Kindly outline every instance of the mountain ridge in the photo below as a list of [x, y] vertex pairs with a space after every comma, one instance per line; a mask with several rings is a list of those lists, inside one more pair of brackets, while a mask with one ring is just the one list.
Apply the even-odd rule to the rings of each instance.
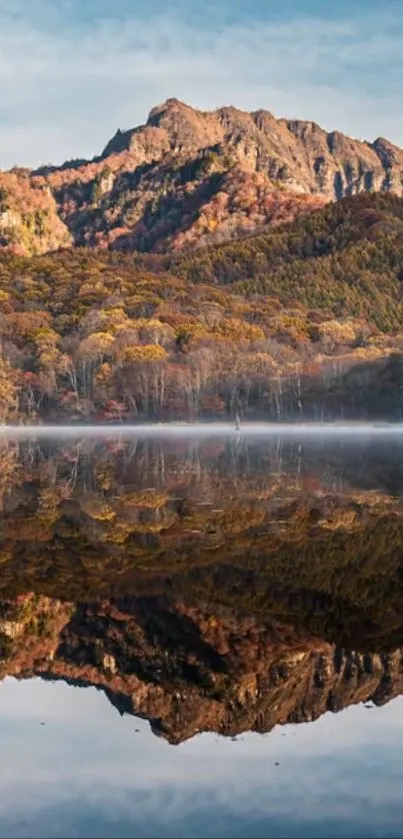
[[[18, 169], [0, 173], [0, 246], [22, 253], [40, 253], [75, 245], [135, 251], [167, 252], [228, 240], [294, 219], [335, 200], [364, 192], [384, 192], [403, 196], [403, 150], [380, 136], [373, 142], [352, 139], [338, 131], [327, 132], [313, 121], [277, 118], [267, 109], [249, 112], [228, 106], [204, 112], [172, 98], [152, 108], [144, 124], [124, 131], [118, 129], [99, 155], [90, 160], [67, 161], [60, 166], [44, 166], [34, 170]], [[29, 218], [31, 203], [42, 192], [42, 223], [38, 225]]]
[[[119, 130], [108, 143], [99, 158], [104, 159], [111, 154], [131, 149], [133, 139], [151, 127], [165, 130], [172, 144], [176, 140], [180, 145], [186, 125], [188, 129], [187, 138], [189, 143], [199, 149], [224, 141], [236, 143], [242, 139], [257, 139], [260, 133], [270, 139], [273, 151], [280, 149], [281, 139], [291, 144], [296, 141], [306, 141], [314, 137], [316, 147], [325, 141], [329, 153], [335, 157], [339, 153], [349, 151], [361, 152], [362, 156], [369, 155], [368, 160], [376, 165], [375, 156], [384, 168], [388, 170], [392, 168], [394, 163], [403, 164], [403, 150], [385, 138], [379, 137], [372, 142], [353, 138], [337, 130], [327, 131], [314, 121], [276, 117], [269, 111], [264, 108], [249, 112], [232, 106], [225, 106], [209, 111], [199, 110], [175, 98], [169, 98], [163, 103], [152, 108], [145, 124], [123, 132]], [[327, 195], [337, 199], [352, 192], [342, 192], [334, 185], [334, 193], [328, 185]], [[312, 191], [326, 192], [319, 177]], [[402, 195], [402, 182], [396, 181], [396, 190], [392, 186], [390, 190]], [[320, 162], [318, 159], [313, 169], [315, 175], [319, 176]], [[305, 185], [299, 184], [298, 188], [302, 191], [308, 191]], [[245, 158], [253, 163], [253, 156], [245, 154]], [[386, 181], [379, 186], [389, 189]], [[293, 152], [299, 143], [295, 143], [295, 148], [289, 147]], [[260, 168], [263, 161], [258, 160]]]

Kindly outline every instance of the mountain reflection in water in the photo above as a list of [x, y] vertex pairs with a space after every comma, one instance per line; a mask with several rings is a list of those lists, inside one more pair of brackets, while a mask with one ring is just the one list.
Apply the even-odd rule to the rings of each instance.
[[370, 436], [352, 439], [213, 438], [186, 438], [24, 439], [2, 439], [0, 489], [2, 508], [0, 554], [0, 679], [10, 675], [23, 679], [35, 676], [101, 689], [118, 710], [148, 719], [154, 732], [175, 744], [207, 730], [233, 736], [244, 731], [268, 732], [277, 724], [312, 720], [327, 712], [370, 700], [379, 706], [403, 692], [403, 480], [403, 441], [386, 442]]

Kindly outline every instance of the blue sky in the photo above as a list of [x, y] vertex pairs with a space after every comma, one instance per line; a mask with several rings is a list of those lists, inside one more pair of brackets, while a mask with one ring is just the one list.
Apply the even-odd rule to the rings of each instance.
[[15, 164], [35, 165], [50, 161], [58, 163], [69, 157], [91, 157], [100, 151], [117, 128], [128, 128], [145, 121], [150, 107], [173, 95], [198, 107], [210, 108], [229, 103], [247, 109], [264, 107], [278, 115], [314, 119], [328, 129], [338, 128], [360, 138], [375, 139], [380, 134], [403, 146], [403, 0], [240, 0], [176, 1], [171, 4], [157, 0], [0, 0], [0, 167], [6, 168]]

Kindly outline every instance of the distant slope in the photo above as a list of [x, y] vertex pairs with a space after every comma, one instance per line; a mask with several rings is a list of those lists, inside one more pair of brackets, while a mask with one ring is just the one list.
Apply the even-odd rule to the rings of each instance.
[[225, 285], [231, 285], [231, 290], [249, 298], [255, 294], [275, 296], [285, 305], [299, 304], [320, 309], [329, 309], [336, 317], [364, 317], [384, 330], [400, 329], [402, 322], [403, 240], [403, 200], [393, 195], [362, 195], [331, 204], [305, 218], [260, 236], [253, 236], [221, 246], [179, 256], [171, 260], [171, 270], [191, 282]]
[[354, 140], [336, 131], [328, 133], [314, 122], [278, 119], [265, 110], [248, 113], [232, 107], [224, 107], [212, 112], [199, 111], [175, 99], [170, 99], [151, 111], [145, 124], [116, 134], [107, 144], [102, 154], [90, 161], [69, 161], [58, 167], [45, 167], [25, 175], [25, 190], [16, 197], [15, 212], [24, 215], [30, 202], [29, 190], [48, 189], [55, 204], [55, 214], [49, 217], [50, 229], [46, 233], [29, 231], [16, 240], [16, 229], [10, 229], [9, 217], [0, 217], [2, 244], [27, 253], [49, 250], [67, 244], [60, 225], [67, 230], [73, 244], [157, 252], [163, 252], [228, 240], [297, 218], [331, 201], [365, 192], [381, 192], [403, 196], [403, 151], [381, 137], [372, 143]]

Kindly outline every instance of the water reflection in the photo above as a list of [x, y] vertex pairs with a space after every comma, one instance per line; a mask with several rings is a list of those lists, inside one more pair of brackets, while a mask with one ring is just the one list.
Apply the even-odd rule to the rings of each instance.
[[32, 436], [2, 434], [0, 441], [0, 731], [5, 769], [0, 780], [0, 836], [256, 837], [261, 836], [397, 836], [401, 834], [400, 787], [403, 684], [403, 435], [294, 432], [286, 435], [193, 431], [189, 434], [141, 433]]
[[401, 607], [403, 591], [403, 442], [368, 435], [357, 438], [218, 436], [178, 438], [114, 437], [98, 438], [2, 439], [0, 575], [0, 677], [59, 679], [74, 685], [95, 685], [119, 711], [146, 718], [155, 733], [177, 744], [204, 730], [231, 736], [247, 731], [268, 732], [277, 724], [308, 721], [359, 702], [382, 704], [403, 692], [403, 620]]

